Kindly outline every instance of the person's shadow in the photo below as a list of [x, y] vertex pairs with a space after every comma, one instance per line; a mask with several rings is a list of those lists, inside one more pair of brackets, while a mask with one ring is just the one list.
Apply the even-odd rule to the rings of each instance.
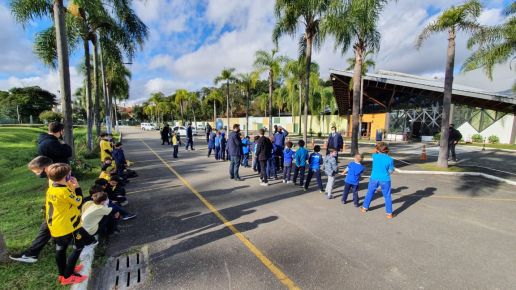
[[[401, 213], [422, 199], [434, 195], [436, 188], [432, 187], [429, 187], [423, 190], [418, 190], [411, 194], [402, 196], [392, 201], [392, 204], [404, 203], [399, 207], [393, 210], [393, 214], [397, 215]], [[380, 204], [375, 206], [368, 209], [368, 211], [379, 209], [385, 206], [385, 204]], [[392, 189], [391, 194], [399, 192], [401, 190], [396, 190]], [[379, 194], [377, 198], [382, 197]]]

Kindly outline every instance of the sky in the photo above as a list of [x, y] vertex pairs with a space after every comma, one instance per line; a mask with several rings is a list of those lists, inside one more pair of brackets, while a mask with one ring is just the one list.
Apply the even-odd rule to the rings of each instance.
[[[179, 89], [197, 90], [205, 86], [213, 86], [213, 80], [224, 68], [233, 67], [239, 72], [252, 71], [255, 52], [260, 49], [269, 50], [274, 47], [271, 36], [275, 21], [273, 9], [275, 0], [135, 0], [133, 6], [137, 14], [149, 28], [149, 38], [130, 65], [133, 76], [128, 104], [143, 102], [154, 92], [162, 92], [168, 95]], [[378, 23], [382, 39], [379, 53], [374, 57], [376, 64], [375, 70], [388, 70], [430, 77], [443, 78], [446, 55], [447, 41], [445, 33], [438, 34], [428, 39], [420, 50], [415, 49], [416, 38], [425, 26], [437, 17], [442, 10], [463, 2], [454, 0], [398, 0], [387, 5]], [[9, 0], [0, 0], [0, 91], [13, 87], [37, 85], [56, 94], [59, 89], [59, 81], [57, 73], [45, 66], [32, 52], [34, 35], [52, 24], [49, 19], [38, 20], [24, 27], [15, 22], [9, 10]], [[508, 64], [496, 67], [493, 81], [488, 80], [482, 72], [475, 72], [463, 75], [458, 74], [462, 62], [471, 52], [466, 49], [467, 35], [460, 33], [457, 40], [456, 63], [456, 82], [492, 91], [503, 91], [509, 89], [516, 78], [516, 71], [511, 71]], [[346, 59], [351, 56], [351, 50], [343, 55], [340, 50], [335, 51], [333, 39], [327, 38], [319, 50], [314, 52], [313, 60], [319, 64], [322, 78], [329, 78], [329, 68], [345, 69]], [[503, 22], [502, 9], [511, 1], [505, 0], [482, 1], [485, 7], [479, 20], [482, 24], [491, 25]], [[82, 50], [72, 52], [70, 67], [72, 92], [82, 84], [82, 77], [76, 69], [82, 60]], [[295, 59], [298, 55], [297, 38], [286, 36], [279, 41], [279, 53]]]

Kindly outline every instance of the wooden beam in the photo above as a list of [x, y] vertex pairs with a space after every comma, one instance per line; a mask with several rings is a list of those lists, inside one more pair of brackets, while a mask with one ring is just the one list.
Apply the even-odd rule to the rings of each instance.
[[386, 110], [387, 108], [387, 106], [380, 101], [374, 98], [369, 96], [368, 94], [364, 92], [364, 96], [368, 97], [369, 99], [385, 108]]

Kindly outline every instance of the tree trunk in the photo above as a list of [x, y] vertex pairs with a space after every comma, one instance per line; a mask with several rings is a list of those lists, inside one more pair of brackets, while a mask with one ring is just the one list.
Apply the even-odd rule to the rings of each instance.
[[302, 77], [299, 81], [299, 113], [298, 117], [299, 121], [298, 124], [299, 122], [298, 134], [301, 135], [302, 133], [301, 134], [302, 112], [302, 91], [303, 93], [302, 82], [303, 82]]
[[109, 92], [109, 88], [106, 75], [106, 70], [104, 64], [102, 49], [102, 46], [99, 39], [98, 43], [100, 56], [100, 60], [102, 79], [103, 86], [104, 100], [105, 123], [107, 133], [110, 134], [112, 126], [111, 121], [111, 115], [112, 105], [111, 98]]
[[112, 112], [114, 115], [114, 119], [115, 129], [118, 125], [118, 112], [116, 98], [113, 98], [114, 104], [113, 112]]
[[60, 82], [60, 88], [62, 108], [64, 128], [64, 141], [74, 149], [73, 142], [74, 141], [73, 134], [72, 104], [71, 95], [70, 78], [69, 67], [69, 58], [65, 22], [65, 12], [62, 0], [54, 0], [53, 7], [53, 12], [56, 35], [56, 40], [58, 63], [58, 67]]
[[273, 136], [272, 135], [272, 102], [273, 84], [273, 75], [272, 68], [269, 72], [269, 95], [268, 102], [269, 120], [268, 128], [269, 130], [269, 137]]
[[361, 95], [360, 87], [362, 75], [361, 76], [362, 68], [363, 47], [360, 43], [355, 46], [355, 63], [353, 79], [353, 95], [352, 118], [352, 129], [351, 152], [351, 157], [359, 153], [358, 143], [359, 131], [359, 127], [360, 93]]
[[305, 86], [304, 107], [304, 121], [303, 136], [303, 140], [307, 143], [308, 116], [309, 96], [310, 83], [311, 61], [313, 37], [313, 36], [309, 35], [304, 37], [306, 37], [306, 44], [305, 67], [306, 65], [305, 74]]
[[449, 134], [450, 114], [452, 94], [453, 80], [454, 61], [455, 55], [455, 36], [456, 38], [455, 28], [452, 27], [449, 31], [448, 42], [447, 55], [447, 59], [445, 73], [443, 107], [441, 127], [441, 133], [440, 146], [437, 164], [438, 167], [447, 168], [448, 166], [448, 144]]
[[85, 58], [86, 80], [86, 87], [87, 107], [86, 105], [87, 111], [87, 148], [90, 153], [93, 149], [93, 103], [91, 91], [92, 89], [91, 70], [90, 55], [89, 46], [89, 42], [88, 38], [83, 40]]
[[226, 84], [227, 100], [227, 109], [226, 113], [227, 121], [227, 129], [225, 130], [229, 131], [230, 129], [229, 122], [230, 124], [229, 107], [229, 79]]
[[214, 100], [213, 105], [213, 116], [214, 126], [216, 129], [216, 103]]
[[246, 96], [246, 136], [249, 136], [249, 105], [250, 101], [249, 100], [250, 90], [248, 90]]
[[96, 39], [95, 39], [91, 42], [93, 42], [94, 52], [94, 74], [95, 92], [95, 96], [94, 113], [95, 117], [96, 133], [97, 136], [100, 136], [101, 130], [100, 106], [100, 94], [99, 94], [101, 84], [102, 86], [104, 85], [99, 82], [99, 64], [98, 47], [98, 43]]

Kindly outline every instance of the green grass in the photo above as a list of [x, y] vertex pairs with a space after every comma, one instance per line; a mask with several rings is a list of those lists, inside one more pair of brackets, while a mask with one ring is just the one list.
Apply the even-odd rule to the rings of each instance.
[[417, 164], [417, 168], [418, 167], [422, 170], [433, 171], [437, 171], [456, 172], [464, 172], [469, 171], [463, 168], [451, 165], [450, 164], [448, 168], [444, 168], [438, 167], [434, 162], [430, 163], [427, 163]]
[[[26, 165], [36, 154], [36, 141], [40, 133], [45, 133], [42, 129], [32, 128], [0, 127], [0, 180], [0, 230], [3, 234], [9, 253], [17, 253], [29, 247], [38, 230], [40, 225], [44, 218], [44, 196], [47, 185], [47, 180], [38, 178], [27, 169]], [[2, 284], [0, 288], [5, 289], [67, 289], [58, 285], [57, 280], [57, 270], [54, 258], [54, 247], [50, 243], [42, 252], [37, 263], [29, 264], [8, 261], [4, 264], [0, 264], [0, 280]], [[99, 158], [83, 160], [92, 166], [93, 170], [82, 174], [79, 182], [83, 190], [87, 191], [99, 174]], [[76, 129], [77, 139], [84, 138], [85, 129]]]
[[[485, 147], [488, 148], [501, 149], [505, 149], [516, 150], [516, 144], [487, 144], [486, 142]], [[466, 144], [460, 144], [463, 145], [468, 146], [483, 147], [483, 144], [479, 143], [468, 143]]]

